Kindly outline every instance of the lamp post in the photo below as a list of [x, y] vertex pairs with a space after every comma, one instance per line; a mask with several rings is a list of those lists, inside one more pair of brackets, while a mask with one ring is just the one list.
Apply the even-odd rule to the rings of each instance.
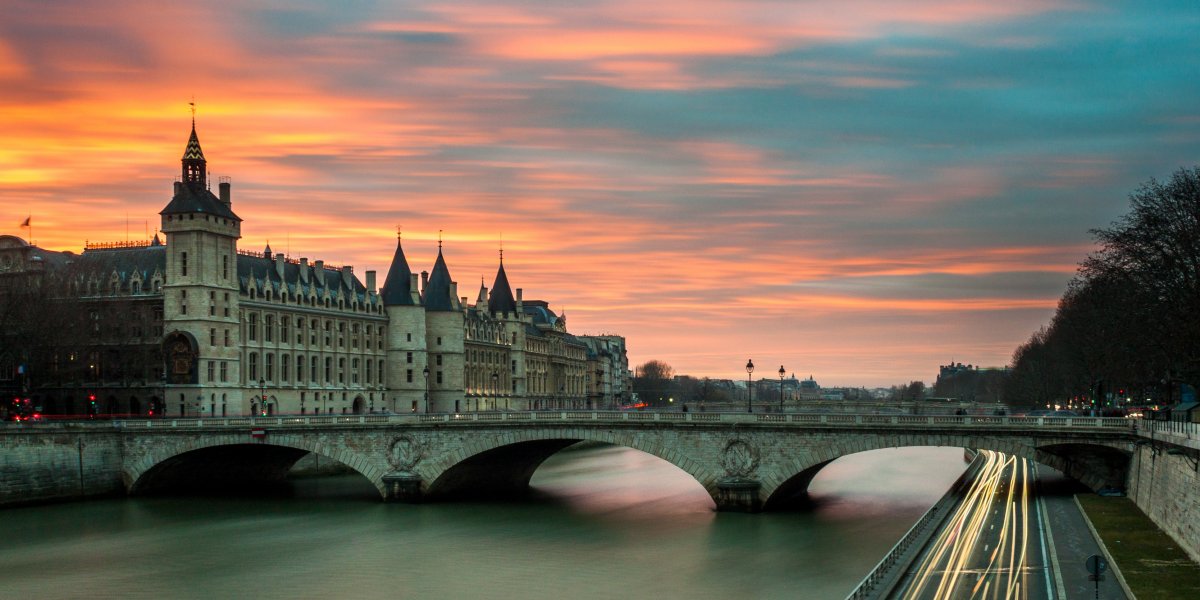
[[493, 410], [498, 410], [498, 374], [494, 372], [491, 375], [493, 398]]
[[755, 368], [751, 358], [747, 363], [745, 367], [747, 374], [747, 386], [748, 390], [747, 409], [747, 413], [752, 413], [752, 394], [753, 390], [751, 380], [751, 375]]
[[260, 379], [259, 383], [260, 385], [260, 399], [261, 403], [260, 412], [261, 416], [266, 416], [267, 412], [266, 400], [265, 387], [265, 379]]
[[425, 413], [428, 414], [429, 412], [429, 370], [427, 365], [423, 369], [423, 374], [425, 385], [424, 399], [425, 403]]
[[784, 400], [783, 389], [784, 385], [785, 369], [781, 364], [779, 371], [778, 371], [780, 379], [780, 412], [782, 413], [784, 410]]

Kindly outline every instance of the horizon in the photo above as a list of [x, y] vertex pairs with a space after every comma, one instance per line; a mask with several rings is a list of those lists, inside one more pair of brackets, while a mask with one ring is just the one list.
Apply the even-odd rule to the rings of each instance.
[[413, 272], [431, 269], [440, 236], [459, 295], [474, 300], [477, 280], [491, 288], [501, 247], [511, 284], [566, 316], [571, 333], [625, 336], [631, 368], [657, 358], [684, 375], [745, 381], [745, 360], [832, 387], [875, 388], [935, 379], [940, 364], [1007, 366], [1014, 350], [1050, 319], [1078, 264], [1095, 248], [1089, 232], [1121, 218], [1136, 187], [1200, 161], [1199, 7], [1182, 1], [1157, 4], [1027, 0], [998, 5], [980, 0], [929, 0], [901, 5], [864, 0], [840, 4], [755, 2], [645, 5], [616, 0], [578, 7], [472, 2], [338, 6], [265, 1], [184, 6], [99, 2], [30, 3], [0, 24], [0, 133], [0, 193], [10, 211], [0, 233], [29, 238], [19, 224], [31, 214], [34, 240], [43, 249], [80, 251], [84, 244], [152, 236], [177, 175], [193, 114], [211, 177], [232, 177], [233, 208], [245, 221], [239, 249], [281, 252], [377, 272], [383, 287], [399, 226]]

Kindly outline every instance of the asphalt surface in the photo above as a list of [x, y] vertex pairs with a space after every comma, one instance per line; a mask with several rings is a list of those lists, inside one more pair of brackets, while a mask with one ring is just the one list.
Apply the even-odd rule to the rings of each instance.
[[930, 540], [919, 558], [910, 566], [901, 590], [894, 591], [892, 597], [914, 600], [1002, 599], [1025, 600], [1126, 599], [1125, 594], [1110, 570], [1098, 584], [1090, 579], [1085, 565], [1089, 556], [1102, 554], [1073, 496], [1077, 493], [1087, 493], [1086, 489], [1052, 469], [999, 453], [981, 451], [985, 463], [974, 480], [963, 490], [961, 499], [939, 531]]
[[1090, 581], [1085, 564], [1089, 556], [1103, 554], [1089, 529], [1086, 521], [1074, 499], [1074, 494], [1091, 493], [1084, 486], [1047, 467], [1039, 466], [1038, 491], [1043, 500], [1048, 520], [1052, 525], [1051, 531], [1059, 569], [1058, 575], [1064, 588], [1066, 600], [1082, 600], [1098, 598], [1105, 600], [1127, 600], [1127, 596], [1110, 569], [1099, 583], [1099, 596], [1095, 582]]

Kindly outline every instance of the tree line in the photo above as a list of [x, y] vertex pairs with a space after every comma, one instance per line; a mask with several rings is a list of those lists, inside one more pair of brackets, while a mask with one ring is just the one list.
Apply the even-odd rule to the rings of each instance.
[[1084, 260], [1060, 301], [1052, 320], [1015, 350], [1005, 396], [1009, 404], [1045, 406], [1073, 399], [1102, 406], [1111, 398], [1132, 397], [1138, 404], [1148, 398], [1163, 405], [1178, 401], [1180, 384], [1195, 383], [1200, 375], [1200, 166], [1176, 171], [1168, 181], [1151, 180], [1130, 195], [1130, 211], [1107, 227], [1091, 231], [1099, 247]]

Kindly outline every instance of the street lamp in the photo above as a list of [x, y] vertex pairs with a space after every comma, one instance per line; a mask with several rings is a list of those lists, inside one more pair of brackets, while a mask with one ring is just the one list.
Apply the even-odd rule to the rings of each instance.
[[751, 380], [751, 375], [755, 368], [751, 358], [747, 363], [745, 367], [747, 374], [747, 386], [748, 390], [747, 411], [748, 413], [752, 413], [752, 392], [753, 390]]
[[424, 399], [425, 401], [425, 413], [428, 414], [429, 412], [429, 370], [427, 365], [423, 369], [423, 374], [425, 385]]
[[261, 395], [260, 393], [261, 406], [260, 411], [262, 416], [266, 416], [267, 412], [265, 388], [265, 379], [260, 379], [259, 383]]
[[784, 410], [784, 401], [783, 390], [784, 384], [785, 370], [783, 366], [781, 365], [778, 372], [780, 379], [780, 412], [782, 413]]
[[498, 410], [498, 374], [494, 372], [491, 375], [493, 398], [493, 410]]

